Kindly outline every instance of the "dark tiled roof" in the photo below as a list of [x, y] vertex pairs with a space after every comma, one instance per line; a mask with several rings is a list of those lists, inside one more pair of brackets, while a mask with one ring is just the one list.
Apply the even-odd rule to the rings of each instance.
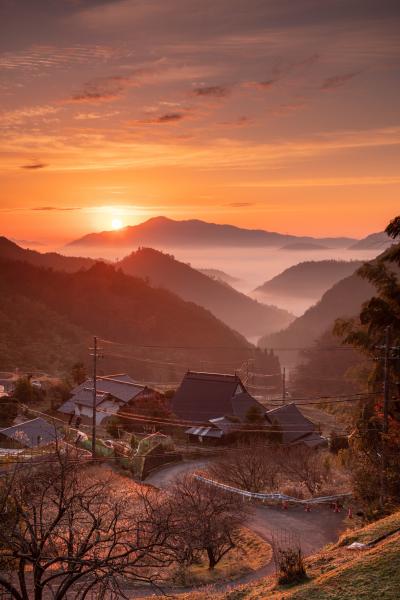
[[48, 444], [56, 441], [57, 435], [54, 425], [39, 417], [20, 424], [16, 425], [0, 430], [0, 435], [2, 435], [19, 442], [22, 446], [31, 448]]
[[[240, 379], [237, 375], [192, 372], [188, 371], [185, 375], [180, 386], [172, 399], [172, 409], [175, 414], [182, 419], [200, 422], [206, 422], [211, 419], [228, 415], [238, 416], [242, 420], [250, 407], [255, 405], [263, 408], [245, 389]], [[235, 396], [239, 385], [242, 391]]]
[[318, 433], [314, 432], [315, 433], [307, 434], [305, 437], [298, 440], [298, 443], [302, 443], [311, 448], [313, 448], [327, 444], [327, 440]]
[[267, 411], [266, 418], [271, 422], [269, 423], [278, 425], [282, 432], [282, 442], [285, 444], [289, 444], [299, 440], [311, 434], [315, 434], [315, 427], [313, 423], [302, 414], [294, 403], [290, 403], [274, 409]]
[[[138, 394], [144, 390], [144, 386], [135, 383], [129, 375], [123, 374], [117, 374], [119, 375], [102, 376], [97, 378], [97, 393], [105, 395], [109, 394], [126, 404], [136, 397]], [[93, 390], [93, 379], [91, 378], [72, 390], [73, 396], [78, 396], [82, 390]]]
[[220, 417], [208, 420], [210, 423], [219, 429], [225, 434], [235, 431], [239, 430], [241, 427], [241, 423], [235, 422], [225, 417]]

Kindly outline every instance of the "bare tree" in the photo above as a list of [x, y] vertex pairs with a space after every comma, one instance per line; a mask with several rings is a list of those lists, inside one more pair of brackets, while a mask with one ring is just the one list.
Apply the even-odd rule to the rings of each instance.
[[235, 547], [239, 529], [245, 519], [246, 511], [242, 499], [235, 494], [231, 494], [213, 486], [208, 485], [191, 476], [185, 476], [176, 482], [172, 490], [171, 501], [174, 508], [176, 521], [175, 526], [176, 545], [183, 556], [195, 558], [204, 551], [208, 556], [209, 569], [212, 570], [225, 555]]
[[246, 444], [230, 450], [213, 462], [209, 468], [209, 474], [218, 481], [226, 483], [235, 487], [253, 492], [260, 492], [266, 490], [272, 490], [276, 489], [279, 471], [279, 466], [276, 460], [276, 451], [274, 447], [255, 443], [256, 444]]
[[276, 460], [282, 473], [292, 480], [303, 483], [312, 496], [316, 494], [324, 482], [329, 478], [330, 472], [330, 468], [325, 454], [314, 448], [310, 448], [303, 444], [298, 444], [291, 447], [280, 448], [276, 455]]
[[0, 589], [6, 590], [14, 600], [41, 600], [49, 595], [56, 600], [66, 598], [85, 599], [91, 591], [101, 598], [107, 592], [109, 598], [115, 593], [118, 598], [125, 597], [120, 587], [123, 577], [133, 581], [153, 582], [158, 576], [158, 572], [173, 561], [168, 547], [170, 514], [163, 512], [157, 515], [151, 495], [137, 497], [133, 491], [115, 489], [108, 480], [101, 480], [81, 461], [57, 450], [50, 464], [24, 465], [2, 480], [0, 487], [0, 547], [2, 560], [7, 562], [0, 571]]

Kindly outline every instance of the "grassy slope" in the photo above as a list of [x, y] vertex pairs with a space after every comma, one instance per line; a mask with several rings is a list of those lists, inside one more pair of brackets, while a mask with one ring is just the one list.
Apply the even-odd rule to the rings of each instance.
[[400, 531], [370, 549], [360, 551], [347, 549], [347, 545], [355, 541], [366, 543], [386, 533], [390, 533], [400, 526], [400, 511], [367, 527], [345, 533], [337, 544], [329, 546], [319, 553], [306, 560], [309, 579], [303, 584], [295, 586], [277, 586], [274, 577], [268, 577], [258, 584], [243, 586], [232, 591], [221, 594], [217, 594], [210, 591], [186, 595], [185, 600], [256, 600], [270, 599], [281, 600], [366, 600], [378, 599], [383, 600], [397, 600], [400, 596]]

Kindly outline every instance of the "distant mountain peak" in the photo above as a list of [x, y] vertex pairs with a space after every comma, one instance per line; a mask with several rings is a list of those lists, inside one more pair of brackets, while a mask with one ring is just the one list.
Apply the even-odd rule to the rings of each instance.
[[236, 225], [212, 223], [198, 219], [180, 220], [174, 220], [165, 216], [155, 216], [137, 225], [131, 225], [116, 231], [106, 231], [88, 234], [67, 244], [68, 249], [73, 247], [112, 248], [125, 251], [143, 246], [150, 246], [156, 248], [197, 247], [262, 247], [279, 248], [289, 243], [312, 244], [321, 244], [328, 248], [345, 248], [358, 240], [344, 237], [330, 238], [315, 238], [308, 236], [298, 236], [259, 229], [252, 229], [242, 228]]

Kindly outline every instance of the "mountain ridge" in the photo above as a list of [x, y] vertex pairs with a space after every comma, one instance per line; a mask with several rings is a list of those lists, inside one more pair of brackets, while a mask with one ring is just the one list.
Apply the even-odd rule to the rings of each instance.
[[275, 295], [287, 295], [297, 297], [306, 297], [319, 299], [330, 287], [345, 277], [353, 273], [359, 267], [363, 264], [363, 261], [352, 260], [348, 261], [329, 259], [330, 260], [312, 261], [303, 261], [295, 265], [289, 267], [274, 277], [255, 288], [253, 292], [261, 297], [272, 297]]
[[225, 282], [213, 279], [170, 255], [151, 248], [141, 248], [115, 264], [126, 273], [135, 277], [148, 278], [152, 285], [160, 286], [173, 292], [185, 300], [192, 302], [209, 310], [219, 319], [235, 330], [248, 337], [258, 336], [262, 334], [264, 326], [265, 331], [273, 332], [287, 325], [295, 318], [289, 312], [274, 306], [263, 304], [236, 290]]
[[90, 233], [67, 244], [64, 248], [69, 250], [76, 247], [88, 248], [99, 247], [129, 248], [133, 249], [140, 246], [163, 247], [167, 246], [171, 247], [205, 245], [209, 246], [264, 247], [278, 247], [292, 242], [321, 243], [329, 248], [345, 248], [356, 242], [356, 238], [340, 237], [333, 237], [315, 238], [311, 236], [298, 236], [259, 229], [245, 229], [233, 225], [212, 223], [196, 219], [178, 221], [159, 215], [137, 225], [130, 225], [118, 230]]
[[[234, 360], [238, 367], [250, 352], [252, 347], [245, 338], [212, 315], [210, 311], [186, 301], [169, 291], [153, 288], [142, 279], [135, 278], [110, 265], [98, 261], [88, 269], [69, 273], [0, 257], [0, 289], [2, 300], [0, 315], [0, 368], [9, 368], [10, 356], [14, 357], [12, 367], [18, 366], [50, 369], [63, 363], [63, 353], [72, 360], [70, 345], [76, 350], [75, 356], [88, 356], [88, 337], [96, 335], [115, 344], [105, 348], [105, 362], [114, 368], [128, 368], [142, 376], [155, 376], [154, 359], [161, 361], [158, 371], [176, 373], [178, 360], [182, 362], [181, 371], [198, 366], [198, 360]], [[25, 316], [23, 323], [16, 319], [16, 314]], [[46, 322], [51, 330], [48, 336]], [[29, 326], [31, 316], [34, 322]]]

